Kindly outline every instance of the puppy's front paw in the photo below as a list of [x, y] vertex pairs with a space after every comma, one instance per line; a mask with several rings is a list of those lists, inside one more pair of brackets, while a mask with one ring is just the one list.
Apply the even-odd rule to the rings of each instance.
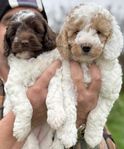
[[52, 128], [56, 130], [57, 129], [63, 124], [66, 118], [65, 114], [64, 109], [59, 107], [59, 109], [54, 110], [56, 109], [52, 110], [48, 110], [48, 114], [47, 112], [48, 116], [47, 121], [48, 123], [51, 127]]
[[88, 131], [86, 128], [85, 132], [84, 137], [88, 145], [92, 148], [94, 148], [101, 142], [102, 138], [103, 131], [102, 131], [97, 128], [98, 129], [95, 129]]
[[19, 123], [15, 121], [13, 131], [13, 136], [17, 138], [18, 141], [22, 141], [29, 135], [31, 128], [31, 124], [29, 123]]
[[70, 127], [66, 127], [68, 128], [61, 131], [60, 130], [60, 134], [59, 131], [57, 135], [60, 140], [61, 140], [62, 144], [64, 144], [65, 148], [69, 148], [75, 145], [77, 141], [77, 130], [75, 126], [71, 126], [70, 124]]

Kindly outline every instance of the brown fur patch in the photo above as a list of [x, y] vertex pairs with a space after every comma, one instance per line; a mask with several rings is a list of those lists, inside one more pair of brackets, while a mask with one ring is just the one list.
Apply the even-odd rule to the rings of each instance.
[[99, 13], [95, 15], [96, 16], [92, 18], [92, 27], [96, 30], [99, 35], [100, 39], [102, 43], [105, 43], [108, 37], [111, 35], [112, 31], [112, 27], [111, 20], [108, 19], [102, 14]]

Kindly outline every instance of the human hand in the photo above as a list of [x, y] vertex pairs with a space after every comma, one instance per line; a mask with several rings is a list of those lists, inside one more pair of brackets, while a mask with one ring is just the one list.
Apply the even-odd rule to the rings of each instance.
[[75, 62], [71, 62], [71, 70], [72, 78], [77, 90], [77, 126], [78, 128], [81, 124], [86, 123], [86, 120], [89, 112], [96, 107], [100, 90], [101, 84], [101, 75], [100, 71], [96, 65], [94, 64], [93, 63], [90, 67], [91, 79], [92, 79], [90, 84], [88, 88], [86, 88], [83, 82], [83, 74], [82, 69], [81, 69], [79, 64]]
[[28, 99], [30, 99], [30, 101], [33, 107], [33, 112], [32, 125], [35, 126], [39, 125], [40, 123], [40, 125], [44, 122], [46, 121], [47, 114], [46, 103], [45, 105], [46, 99], [46, 98], [48, 90], [48, 86], [51, 79], [55, 74], [57, 69], [61, 66], [61, 62], [58, 60], [57, 60], [51, 64], [44, 72], [39, 78], [34, 85], [29, 88], [27, 92]]
[[14, 136], [13, 138], [13, 126], [15, 118], [13, 112], [8, 113], [1, 121], [0, 119], [0, 131], [1, 129], [0, 134], [0, 149], [21, 149], [24, 143], [25, 142], [17, 142], [17, 140], [16, 140]]

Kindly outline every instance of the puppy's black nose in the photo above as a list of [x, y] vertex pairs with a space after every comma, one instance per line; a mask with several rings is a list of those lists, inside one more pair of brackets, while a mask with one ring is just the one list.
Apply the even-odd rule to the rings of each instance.
[[86, 53], [90, 52], [91, 48], [90, 46], [83, 46], [81, 45], [82, 50]]
[[21, 43], [23, 46], [28, 46], [29, 45], [29, 41], [27, 40], [22, 40]]

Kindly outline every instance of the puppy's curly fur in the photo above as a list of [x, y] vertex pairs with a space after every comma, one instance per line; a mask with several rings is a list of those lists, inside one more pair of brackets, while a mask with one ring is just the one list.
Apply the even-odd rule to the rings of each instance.
[[[66, 18], [61, 30], [57, 38], [57, 47], [61, 54], [63, 58], [63, 65], [62, 72], [63, 74], [62, 81], [64, 85], [62, 87], [64, 95], [64, 100], [61, 106], [59, 105], [58, 109], [53, 109], [49, 112], [48, 110], [48, 122], [52, 127], [56, 129], [56, 124], [57, 118], [53, 124], [53, 119], [50, 118], [52, 113], [52, 117], [56, 117], [59, 110], [63, 111], [66, 113], [60, 112], [58, 119], [58, 123], [59, 129], [57, 133], [57, 136], [61, 141], [67, 148], [74, 145], [76, 142], [77, 133], [76, 128], [76, 109], [75, 97], [76, 93], [73, 88], [73, 84], [70, 78], [71, 78], [70, 70], [68, 60], [73, 60], [79, 62], [84, 72], [84, 76], [83, 80], [87, 86], [91, 81], [88, 65], [94, 63], [100, 68], [102, 77], [102, 84], [98, 101], [96, 108], [89, 113], [87, 120], [85, 132], [84, 136], [87, 143], [92, 147], [94, 147], [99, 144], [102, 138], [103, 133], [103, 129], [107, 119], [107, 117], [115, 101], [119, 96], [120, 91], [122, 82], [122, 73], [120, 65], [118, 61], [118, 58], [122, 50], [123, 44], [123, 37], [119, 27], [114, 17], [110, 13], [109, 11], [95, 4], [85, 4], [75, 7], [71, 12]], [[65, 120], [63, 125], [63, 119]], [[62, 117], [65, 116], [65, 119]], [[61, 109], [64, 108], [64, 110]]]

